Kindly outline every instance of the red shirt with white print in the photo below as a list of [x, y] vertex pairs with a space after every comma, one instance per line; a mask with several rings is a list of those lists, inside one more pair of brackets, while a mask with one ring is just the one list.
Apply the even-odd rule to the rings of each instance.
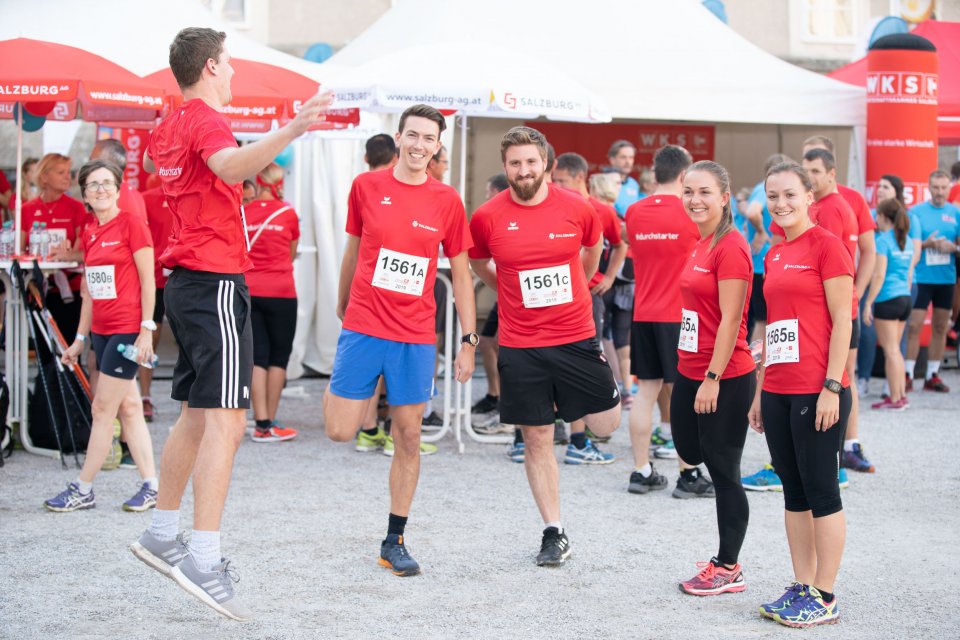
[[84, 229], [81, 242], [84, 253], [84, 269], [88, 292], [93, 304], [92, 331], [98, 334], [107, 335], [126, 333], [138, 333], [143, 319], [141, 312], [141, 285], [133, 254], [144, 247], [152, 247], [150, 231], [145, 222], [136, 215], [121, 211], [115, 218], [102, 225], [95, 221]]
[[734, 229], [725, 234], [712, 249], [713, 235], [698, 241], [680, 274], [679, 285], [682, 301], [681, 340], [678, 350], [678, 371], [687, 378], [700, 380], [704, 378], [712, 359], [718, 330], [722, 317], [719, 296], [719, 281], [724, 280], [743, 280], [748, 284], [734, 349], [724, 371], [714, 371], [724, 378], [731, 378], [755, 371], [755, 365], [747, 341], [747, 321], [753, 276], [753, 267], [750, 249], [744, 237]]
[[245, 206], [247, 231], [252, 243], [250, 253], [254, 268], [244, 275], [251, 296], [277, 298], [296, 298], [297, 294], [294, 279], [293, 264], [290, 252], [291, 243], [300, 237], [299, 219], [295, 211], [285, 202], [274, 200], [256, 200]]
[[581, 260], [581, 247], [597, 245], [601, 236], [601, 223], [593, 206], [579, 194], [550, 184], [547, 199], [536, 205], [526, 206], [515, 203], [507, 189], [477, 208], [470, 222], [474, 245], [469, 254], [471, 259], [493, 258], [496, 267], [499, 319], [499, 341], [502, 346], [523, 348], [557, 346], [587, 339], [597, 334], [592, 315], [592, 302]]
[[155, 253], [154, 260], [155, 281], [157, 289], [164, 289], [168, 277], [164, 273], [164, 268], [158, 258], [165, 250], [173, 232], [173, 216], [161, 186], [142, 193], [147, 213], [147, 223], [150, 230]]
[[410, 185], [395, 179], [392, 168], [360, 174], [354, 181], [349, 195], [346, 233], [360, 238], [358, 259], [343, 323], [343, 328], [379, 338], [413, 344], [432, 344], [436, 341], [435, 330], [436, 301], [433, 294], [440, 244], [447, 256], [456, 257], [472, 245], [462, 202], [454, 189], [430, 177], [421, 185]]
[[840, 195], [847, 203], [853, 212], [857, 221], [858, 233], [861, 234], [871, 231], [876, 230], [876, 224], [870, 213], [870, 208], [864, 196], [858, 191], [844, 185], [837, 184], [837, 188]]
[[[88, 213], [83, 203], [64, 194], [55, 201], [45, 202], [39, 196], [22, 205], [21, 227], [23, 232], [22, 254], [29, 252], [29, 234], [34, 222], [45, 223], [50, 236], [50, 244], [54, 245], [67, 240], [72, 248], [78, 233], [89, 222]], [[66, 271], [72, 291], [80, 291], [82, 279], [80, 272], [76, 271]]]

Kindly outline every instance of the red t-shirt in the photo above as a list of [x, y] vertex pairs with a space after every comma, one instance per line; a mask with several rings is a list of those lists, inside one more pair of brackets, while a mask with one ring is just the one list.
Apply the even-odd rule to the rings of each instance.
[[631, 255], [634, 263], [635, 289], [633, 320], [639, 322], [681, 322], [681, 295], [676, 281], [693, 248], [700, 239], [698, 228], [689, 218], [678, 196], [663, 194], [654, 194], [636, 202], [627, 209], [625, 218]]
[[5, 192], [11, 191], [12, 188], [4, 172], [0, 171], [0, 194], [7, 193]]
[[[614, 208], [593, 197], [588, 197], [588, 200], [595, 210], [602, 226], [602, 234], [606, 245], [604, 250], [610, 252], [612, 246], [622, 243], [621, 230], [621, 222]], [[598, 269], [595, 274], [588, 283], [588, 289], [600, 283], [604, 277], [605, 274]]]
[[847, 202], [854, 214], [857, 221], [858, 233], [862, 234], [867, 232], [876, 230], [876, 224], [870, 213], [870, 208], [864, 196], [858, 191], [844, 185], [837, 184], [838, 191], [842, 198]]
[[186, 102], [160, 123], [152, 133], [147, 152], [155, 166], [174, 218], [174, 235], [160, 259], [161, 264], [171, 269], [177, 266], [200, 271], [230, 274], [241, 273], [251, 268], [240, 204], [242, 193], [241, 184], [228, 185], [210, 170], [205, 162], [216, 152], [237, 146], [227, 119], [200, 99], [194, 99]]
[[142, 195], [139, 191], [128, 184], [124, 183], [119, 190], [118, 207], [121, 210], [139, 216], [141, 219], [146, 220], [147, 214], [144, 199]]
[[[797, 321], [796, 347], [792, 352], [798, 354], [798, 362], [784, 362], [766, 365], [763, 386], [764, 391], [787, 394], [819, 393], [826, 378], [832, 322], [822, 281], [845, 275], [854, 277], [854, 264], [848, 252], [841, 250], [842, 242], [833, 234], [820, 226], [814, 226], [797, 238], [777, 244], [765, 256], [765, 278], [763, 290], [767, 306], [767, 332], [769, 337], [773, 330], [791, 339], [791, 321]], [[850, 384], [844, 367], [841, 383], [846, 387]], [[774, 324], [784, 321], [782, 333]]]
[[[299, 219], [295, 211], [287, 203], [274, 200], [255, 200], [244, 207], [248, 233], [252, 243], [255, 235], [259, 232], [255, 243], [251, 244], [250, 255], [254, 268], [245, 274], [246, 282], [251, 296], [278, 298], [296, 298], [297, 294], [294, 280], [292, 259], [290, 253], [291, 243], [300, 238]], [[280, 209], [286, 209], [274, 217], [264, 226], [268, 218]]]
[[126, 333], [138, 333], [143, 319], [141, 305], [141, 285], [133, 254], [144, 247], [152, 247], [150, 231], [145, 222], [137, 216], [122, 211], [114, 218], [102, 226], [96, 220], [84, 229], [81, 242], [84, 253], [84, 267], [88, 292], [93, 302], [92, 331], [102, 335]]
[[[29, 253], [29, 232], [35, 222], [45, 223], [49, 232], [51, 245], [67, 240], [72, 247], [77, 237], [78, 232], [84, 228], [89, 220], [85, 206], [80, 202], [64, 194], [54, 202], [45, 202], [39, 197], [26, 202], [22, 206], [21, 226], [23, 234], [22, 254]], [[77, 271], [66, 271], [72, 291], [80, 291], [81, 285], [81, 272]]]
[[455, 258], [472, 245], [462, 202], [454, 189], [432, 178], [420, 185], [411, 185], [397, 181], [391, 168], [361, 174], [354, 180], [349, 197], [346, 233], [360, 238], [358, 259], [343, 323], [345, 329], [384, 339], [413, 344], [432, 344], [436, 341], [435, 330], [436, 303], [432, 292], [435, 285], [439, 247], [442, 242], [445, 255]]
[[714, 248], [710, 248], [714, 235], [698, 241], [679, 276], [679, 288], [681, 293], [684, 318], [681, 331], [685, 333], [688, 321], [692, 321], [691, 314], [695, 314], [696, 334], [696, 352], [679, 348], [678, 372], [688, 378], [698, 380], [703, 379], [712, 359], [718, 328], [722, 317], [719, 299], [719, 280], [744, 280], [747, 284], [747, 291], [734, 350], [726, 367], [720, 374], [724, 378], [731, 378], [755, 371], [755, 365], [747, 341], [747, 320], [753, 276], [753, 267], [750, 249], [743, 235], [733, 230], [722, 237]]
[[951, 187], [948, 195], [947, 202], [960, 206], [960, 182], [958, 182]]
[[173, 231], [174, 220], [161, 186], [142, 193], [145, 206], [147, 223], [150, 230], [154, 248], [154, 261], [155, 281], [157, 289], [164, 289], [167, 279], [163, 272], [164, 268], [159, 260], [159, 256], [165, 251]]
[[592, 313], [592, 302], [581, 260], [581, 248], [596, 245], [601, 236], [601, 224], [596, 211], [581, 195], [550, 184], [547, 198], [537, 205], [526, 206], [515, 203], [507, 189], [478, 207], [469, 224], [475, 246], [468, 252], [472, 259], [492, 258], [496, 265], [499, 318], [499, 341], [502, 346], [518, 348], [546, 347], [573, 343], [596, 335]]

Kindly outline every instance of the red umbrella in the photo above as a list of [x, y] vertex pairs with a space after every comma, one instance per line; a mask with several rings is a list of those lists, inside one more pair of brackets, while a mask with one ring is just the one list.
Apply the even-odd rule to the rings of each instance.
[[[224, 107], [223, 113], [230, 118], [234, 131], [257, 132], [269, 131], [274, 119], [282, 124], [295, 116], [304, 102], [319, 91], [319, 83], [305, 76], [271, 64], [235, 58], [229, 61], [235, 72], [231, 83], [232, 101]], [[145, 79], [163, 88], [169, 94], [170, 108], [176, 108], [183, 100], [179, 87], [170, 69], [166, 68], [149, 75]], [[312, 129], [339, 129], [359, 124], [359, 111], [355, 109], [329, 110], [324, 122]]]

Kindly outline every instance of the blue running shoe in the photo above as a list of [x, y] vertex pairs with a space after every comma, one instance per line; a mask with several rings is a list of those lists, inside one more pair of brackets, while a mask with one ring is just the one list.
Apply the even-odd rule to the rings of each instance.
[[568, 445], [564, 460], [566, 464], [580, 465], [581, 464], [609, 464], [613, 462], [615, 458], [613, 454], [601, 452], [591, 440], [587, 437], [584, 448], [579, 449], [572, 443]]
[[405, 547], [402, 535], [392, 534], [388, 534], [386, 538], [381, 545], [379, 564], [390, 569], [395, 575], [403, 577], [415, 576], [420, 573], [420, 569], [419, 565], [410, 555]]
[[741, 483], [744, 489], [754, 491], [771, 491], [782, 492], [783, 488], [782, 483], [777, 473], [771, 465], [766, 464], [761, 470], [751, 475], [742, 478]]
[[85, 494], [81, 493], [78, 486], [75, 482], [69, 482], [65, 490], [55, 497], [44, 502], [44, 505], [48, 510], [56, 512], [70, 512], [78, 510], [90, 509], [96, 507], [94, 493], [92, 487], [89, 493]]
[[820, 593], [814, 586], [806, 587], [805, 592], [791, 600], [789, 605], [774, 614], [773, 619], [783, 625], [795, 628], [802, 628], [826, 624], [836, 624], [839, 620], [839, 612], [838, 601], [836, 597], [829, 603], [824, 602]]
[[121, 505], [123, 510], [131, 512], [143, 512], [155, 507], [157, 503], [157, 491], [151, 488], [148, 483], [143, 482], [135, 495]]
[[525, 445], [522, 441], [518, 443], [513, 443], [508, 450], [507, 454], [510, 460], [517, 463], [524, 463], [525, 459]]
[[840, 468], [838, 471], [838, 484], [841, 489], [845, 489], [849, 487], [849, 480], [846, 468]]
[[673, 440], [668, 440], [666, 444], [657, 448], [653, 453], [654, 457], [658, 459], [677, 459], [678, 455], [676, 451], [675, 445]]
[[805, 594], [804, 586], [798, 582], [793, 582], [778, 599], [770, 603], [760, 605], [759, 610], [761, 616], [772, 619], [774, 619], [775, 614], [789, 606], [793, 599]]

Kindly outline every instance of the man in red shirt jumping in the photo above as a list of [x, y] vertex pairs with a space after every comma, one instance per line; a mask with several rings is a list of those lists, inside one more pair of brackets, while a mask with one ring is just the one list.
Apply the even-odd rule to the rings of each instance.
[[[181, 415], [168, 436], [161, 459], [159, 497], [149, 529], [130, 547], [134, 554], [222, 615], [241, 621], [253, 617], [249, 609], [237, 598], [234, 588], [235, 572], [220, 551], [220, 522], [229, 486], [235, 452], [245, 432], [252, 368], [252, 338], [249, 296], [243, 273], [251, 267], [241, 204], [241, 181], [257, 173], [316, 121], [333, 99], [329, 94], [318, 94], [305, 102], [300, 112], [289, 124], [248, 146], [238, 147], [222, 108], [230, 102], [233, 71], [224, 41], [227, 34], [206, 28], [186, 28], [179, 32], [170, 47], [169, 63], [185, 101], [152, 132], [144, 167], [158, 174], [174, 220], [174, 235], [159, 261], [172, 272], [165, 286], [166, 314], [180, 350], [172, 382], [172, 398], [182, 403]], [[195, 494], [194, 525], [188, 548], [178, 535], [180, 502], [191, 475]], [[143, 326], [157, 329], [149, 320]]]

